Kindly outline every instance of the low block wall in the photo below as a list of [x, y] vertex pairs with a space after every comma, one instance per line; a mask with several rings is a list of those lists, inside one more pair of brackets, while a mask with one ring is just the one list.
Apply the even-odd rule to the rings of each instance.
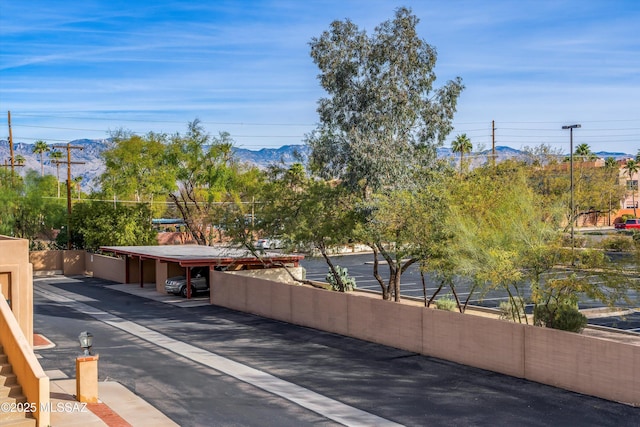
[[42, 251], [33, 251], [29, 252], [29, 261], [32, 263], [34, 272], [58, 272], [67, 275], [80, 275], [85, 273], [85, 251], [81, 250], [46, 250]]
[[521, 378], [525, 378], [525, 344], [524, 325], [506, 321], [434, 309], [423, 309], [423, 354]]
[[95, 254], [86, 253], [85, 258], [86, 271], [89, 272], [95, 277], [113, 281], [120, 283], [125, 283], [126, 277], [126, 265], [124, 259]]
[[54, 271], [63, 272], [63, 260], [62, 251], [50, 250], [44, 250], [42, 251], [33, 251], [29, 252], [29, 261], [32, 263], [34, 272], [45, 271]]
[[442, 311], [409, 304], [396, 303], [357, 293], [341, 293], [297, 285], [292, 285], [256, 278], [212, 271], [211, 276], [211, 300], [212, 304], [330, 332], [365, 340], [496, 372], [640, 407], [640, 347], [578, 334], [459, 313]]
[[564, 331], [526, 326], [525, 331], [526, 358], [525, 369], [527, 379], [578, 392], [633, 405], [640, 406], [640, 347], [618, 342], [590, 337]]

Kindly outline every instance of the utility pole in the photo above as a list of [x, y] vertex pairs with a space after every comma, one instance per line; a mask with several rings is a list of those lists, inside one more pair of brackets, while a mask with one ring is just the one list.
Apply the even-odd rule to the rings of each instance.
[[10, 154], [11, 176], [13, 180], [14, 169], [15, 163], [14, 157], [13, 142], [12, 134], [11, 119], [11, 114], [9, 110], [8, 113], [8, 126], [9, 134], [8, 138], [9, 140]]
[[59, 148], [67, 150], [67, 161], [57, 161], [58, 163], [63, 164], [67, 163], [67, 209], [68, 213], [67, 230], [67, 238], [68, 240], [67, 247], [70, 251], [72, 249], [71, 220], [72, 207], [71, 190], [71, 164], [84, 164], [84, 162], [71, 162], [71, 149], [77, 149], [81, 150], [84, 148], [81, 146], [72, 146], [69, 142], [65, 145], [60, 146], [55, 146], [52, 148]]
[[495, 165], [496, 156], [495, 145], [495, 120], [492, 120], [492, 163], [494, 167]]

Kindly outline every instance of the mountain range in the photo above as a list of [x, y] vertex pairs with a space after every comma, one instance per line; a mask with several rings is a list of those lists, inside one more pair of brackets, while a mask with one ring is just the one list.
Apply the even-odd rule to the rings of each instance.
[[[96, 178], [102, 174], [105, 168], [100, 155], [106, 148], [109, 141], [105, 139], [82, 139], [69, 142], [71, 146], [83, 147], [80, 149], [71, 149], [71, 162], [83, 162], [79, 164], [72, 164], [72, 177], [82, 176], [82, 184], [83, 192], [96, 187]], [[265, 148], [258, 150], [251, 150], [235, 147], [235, 154], [240, 161], [264, 169], [273, 164], [290, 165], [296, 162], [306, 163], [308, 158], [308, 147], [304, 145], [285, 145], [278, 148]], [[25, 159], [24, 166], [16, 169], [20, 175], [24, 175], [24, 171], [31, 169], [41, 171], [40, 156], [33, 153], [33, 144], [19, 142], [14, 144], [14, 156], [22, 155]], [[523, 151], [500, 145], [496, 150], [496, 161], [523, 156]], [[0, 162], [4, 165], [10, 165], [10, 148], [7, 140], [0, 140]], [[472, 166], [483, 164], [491, 154], [491, 149], [472, 153], [469, 157], [472, 161]], [[619, 152], [597, 152], [596, 155], [601, 158], [612, 157], [618, 160], [635, 156]], [[44, 158], [44, 174], [56, 175], [58, 172], [45, 153]], [[459, 158], [450, 148], [441, 147], [437, 149], [439, 158]], [[49, 144], [63, 152], [65, 156], [62, 160], [66, 160], [66, 144]], [[62, 164], [59, 171], [61, 180], [65, 181], [66, 171], [66, 165]]]

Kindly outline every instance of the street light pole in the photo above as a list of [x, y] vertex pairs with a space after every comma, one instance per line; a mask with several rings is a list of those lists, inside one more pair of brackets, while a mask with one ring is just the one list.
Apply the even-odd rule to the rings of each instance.
[[572, 261], [572, 265], [575, 265], [575, 261], [574, 252], [575, 248], [574, 233], [574, 217], [575, 213], [574, 198], [574, 189], [573, 166], [573, 129], [582, 127], [580, 124], [570, 125], [562, 126], [562, 129], [570, 129], [570, 210], [571, 232]]

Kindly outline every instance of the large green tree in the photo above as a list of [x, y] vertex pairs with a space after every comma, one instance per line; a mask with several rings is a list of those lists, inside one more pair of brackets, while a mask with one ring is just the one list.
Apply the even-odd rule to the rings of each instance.
[[311, 179], [307, 176], [302, 165], [297, 163], [288, 168], [272, 167], [269, 172], [268, 179], [260, 195], [261, 201], [256, 210], [258, 220], [256, 226], [260, 234], [272, 236], [276, 235], [285, 239], [291, 248], [302, 248], [306, 250], [316, 250], [322, 255], [339, 290], [344, 291], [346, 287], [339, 272], [338, 266], [334, 264], [330, 256], [333, 250], [352, 241], [356, 224], [359, 216], [355, 210], [357, 197], [335, 182], [328, 182], [323, 180]]
[[[152, 227], [151, 212], [147, 204], [138, 204], [130, 206], [119, 205], [115, 206], [108, 202], [90, 201], [74, 204], [71, 220], [72, 234], [72, 247], [79, 249], [98, 250], [100, 246], [157, 245], [156, 232]], [[62, 233], [58, 242], [61, 247], [65, 245], [66, 234]]]
[[458, 97], [463, 88], [460, 77], [434, 89], [435, 78], [436, 50], [417, 35], [418, 18], [407, 8], [398, 8], [394, 19], [381, 23], [370, 36], [349, 20], [333, 22], [329, 30], [311, 41], [311, 56], [320, 70], [319, 82], [328, 95], [318, 101], [319, 126], [308, 138], [307, 142], [311, 149], [310, 160], [313, 170], [326, 179], [338, 178], [350, 189], [360, 191], [365, 197], [382, 189], [403, 188], [412, 185], [414, 170], [431, 164], [435, 158], [435, 147], [442, 143], [451, 130]]
[[169, 189], [174, 188], [176, 177], [174, 168], [169, 167], [165, 156], [169, 139], [166, 134], [149, 133], [143, 136], [133, 134], [123, 130], [118, 130], [111, 135], [109, 148], [101, 153], [105, 166], [105, 172], [99, 177], [99, 182], [105, 196], [110, 197], [116, 196], [122, 200], [132, 200], [136, 202], [150, 202], [159, 196], [164, 199]]
[[[408, 8], [398, 8], [393, 19], [382, 23], [369, 35], [349, 20], [332, 22], [330, 29], [311, 41], [311, 56], [320, 70], [319, 81], [328, 96], [318, 102], [319, 126], [306, 140], [310, 148], [310, 164], [312, 172], [325, 179], [338, 179], [339, 185], [362, 198], [359, 210], [363, 221], [374, 224], [372, 215], [390, 200], [404, 200], [403, 191], [414, 191], [418, 184], [417, 175], [434, 166], [436, 159], [436, 147], [442, 144], [452, 129], [452, 121], [463, 85], [459, 77], [438, 88], [434, 87], [436, 56], [435, 48], [419, 37], [417, 30], [418, 19]], [[394, 281], [391, 292], [388, 285], [382, 284], [384, 297], [399, 299], [399, 277], [406, 268], [392, 250], [402, 245], [385, 245], [381, 239], [388, 238], [391, 232], [368, 233], [367, 242], [374, 251], [374, 262], [378, 263], [378, 254], [386, 260]], [[388, 210], [383, 209], [385, 215], [392, 215]]]
[[112, 147], [104, 152], [106, 170], [99, 180], [107, 197], [115, 196], [139, 202], [151, 202], [158, 199], [162, 202], [170, 201], [170, 208], [160, 213], [180, 216], [185, 222], [186, 228], [198, 244], [209, 245], [213, 243], [216, 236], [215, 226], [221, 222], [225, 210], [228, 206], [246, 203], [253, 199], [261, 181], [261, 174], [257, 169], [243, 165], [236, 161], [233, 152], [233, 142], [228, 133], [221, 133], [216, 138], [207, 133], [198, 119], [188, 124], [186, 134], [177, 133], [171, 136], [151, 133], [143, 137], [120, 131], [114, 136]]
[[255, 168], [240, 164], [233, 155], [233, 141], [228, 133], [220, 133], [216, 138], [206, 133], [199, 120], [189, 123], [186, 135], [174, 135], [168, 147], [166, 158], [167, 165], [175, 171], [177, 186], [168, 196], [185, 222], [187, 228], [198, 244], [209, 245], [213, 243], [215, 236], [214, 226], [223, 218], [225, 209], [231, 205], [239, 206], [254, 200], [262, 181], [262, 174]]
[[9, 235], [28, 239], [33, 248], [36, 241], [42, 239], [48, 240], [53, 238], [53, 229], [61, 226], [66, 218], [64, 205], [54, 198], [55, 192], [55, 177], [48, 175], [43, 177], [33, 170], [28, 170], [24, 177], [15, 177], [12, 182], [9, 171], [4, 168], [0, 171], [0, 234]]

